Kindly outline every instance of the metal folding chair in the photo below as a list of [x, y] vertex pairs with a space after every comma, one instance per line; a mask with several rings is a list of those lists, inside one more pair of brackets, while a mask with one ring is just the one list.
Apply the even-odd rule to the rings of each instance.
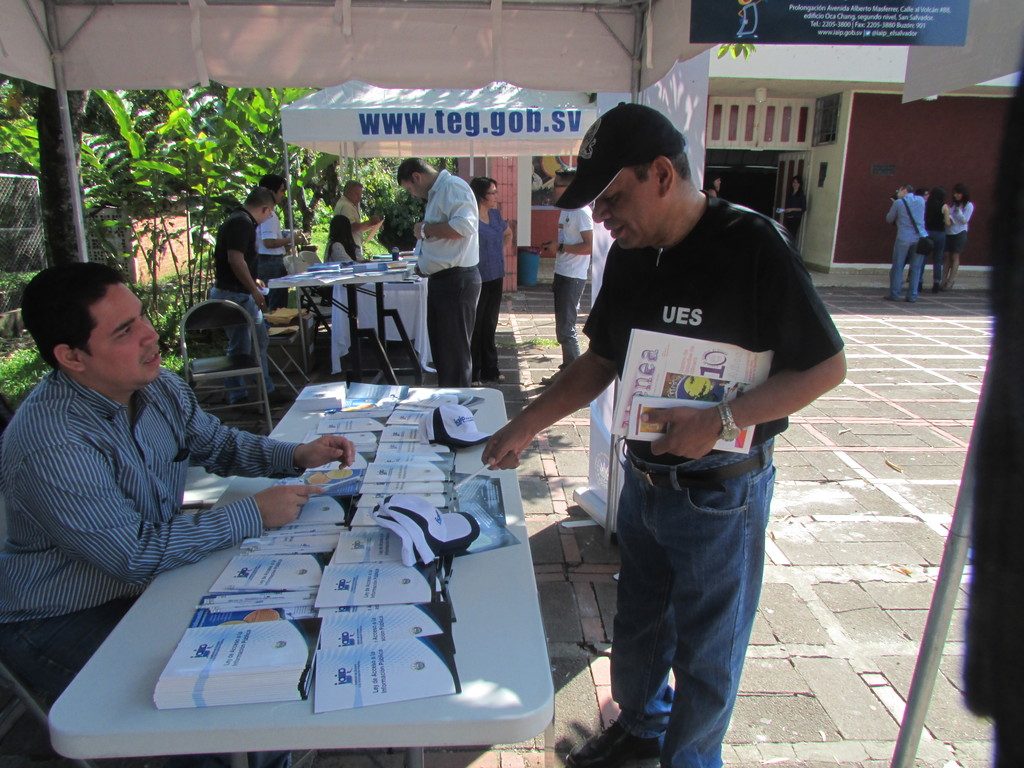
[[[225, 379], [232, 377], [254, 376], [256, 380], [258, 389], [258, 400], [203, 407], [208, 411], [215, 412], [262, 402], [268, 433], [273, 429], [269, 400], [260, 357], [258, 339], [253, 319], [239, 304], [228, 300], [210, 299], [195, 305], [186, 312], [181, 322], [180, 332], [183, 369], [186, 380], [197, 392], [210, 390], [222, 387]], [[222, 354], [200, 357], [189, 357], [189, 335], [204, 332], [223, 331], [234, 326], [245, 326], [248, 330], [250, 341], [250, 354], [230, 356], [226, 355], [226, 342]], [[208, 337], [221, 338], [219, 334], [206, 333]]]
[[[289, 348], [295, 345], [297, 340], [304, 345], [304, 334], [297, 328], [290, 333], [282, 334], [273, 334], [269, 336], [269, 343], [268, 356], [270, 364], [297, 396], [301, 387], [296, 387], [287, 371], [291, 370], [298, 374], [307, 385], [310, 380], [303, 368], [294, 358]], [[271, 350], [277, 350], [286, 358], [286, 362], [282, 365], [270, 354]], [[304, 320], [300, 315], [297, 319], [300, 323]]]

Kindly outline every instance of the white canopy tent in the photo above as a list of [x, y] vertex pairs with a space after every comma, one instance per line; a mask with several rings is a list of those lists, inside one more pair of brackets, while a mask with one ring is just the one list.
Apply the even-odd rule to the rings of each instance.
[[1024, 39], [1024, 6], [1020, 0], [971, 0], [966, 45], [959, 47], [911, 47], [908, 54], [903, 99], [906, 102], [950, 92], [1017, 73], [1021, 63], [1021, 46]]
[[472, 90], [422, 89], [387, 89], [356, 81], [317, 92], [281, 108], [283, 138], [288, 143], [343, 157], [461, 156], [574, 155], [583, 136], [597, 117], [597, 103], [586, 93], [526, 90], [507, 83], [494, 83]]
[[[344, 157], [367, 157], [450, 156], [483, 157], [550, 155], [574, 156], [583, 137], [598, 115], [597, 104], [588, 94], [577, 92], [533, 91], [501, 82], [470, 90], [424, 89], [386, 89], [355, 81], [317, 92], [281, 108], [283, 138], [286, 143]], [[530, 165], [521, 168], [516, 217], [521, 222], [519, 238], [529, 238]]]
[[67, 89], [127, 89], [185, 87], [214, 80], [230, 86], [327, 87], [354, 79], [395, 87], [477, 87], [498, 80], [540, 89], [576, 89], [634, 92], [660, 78], [679, 59], [689, 58], [709, 46], [688, 44], [690, 0], [268, 0], [0, 0], [0, 72], [58, 88], [55, 66], [62, 68]]
[[[709, 46], [688, 44], [691, 0], [229, 0], [0, 0], [0, 73], [57, 89], [64, 127], [66, 157], [74, 159], [66, 90], [172, 88], [217, 82], [238, 87], [331, 86], [354, 78], [384, 86], [470, 88], [496, 81], [512, 82], [527, 88], [637, 92], [666, 73], [678, 59], [689, 59]], [[81, 200], [74, 199], [78, 251], [87, 259]], [[68, 173], [74, 188], [79, 187], [76, 168], [69, 162]]]

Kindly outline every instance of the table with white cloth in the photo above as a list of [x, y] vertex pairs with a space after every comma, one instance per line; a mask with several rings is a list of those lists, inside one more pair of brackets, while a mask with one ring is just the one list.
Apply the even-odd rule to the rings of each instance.
[[[500, 480], [508, 528], [520, 544], [457, 558], [448, 591], [459, 616], [452, 629], [463, 693], [317, 714], [313, 714], [313, 700], [158, 711], [152, 701], [156, 682], [191, 618], [197, 603], [238, 548], [211, 554], [202, 561], [161, 574], [150, 585], [53, 706], [49, 714], [51, 739], [58, 753], [76, 759], [228, 752], [264, 751], [318, 749], [410, 748], [410, 761], [422, 760], [422, 747], [483, 745], [527, 741], [545, 729], [553, 717], [554, 692], [528, 537], [516, 474], [508, 470], [494, 473]], [[474, 389], [484, 401], [475, 418], [481, 429], [493, 432], [507, 421], [502, 396], [496, 389]], [[312, 429], [321, 415], [292, 408], [273, 431], [272, 437], [298, 441]], [[232, 478], [221, 500], [227, 502], [256, 492], [273, 482], [266, 479]], [[455, 469], [466, 474], [481, 467], [482, 445], [458, 451]]]
[[[411, 340], [421, 367], [424, 371], [430, 371], [431, 354], [426, 325], [427, 303], [427, 281], [417, 276], [401, 282], [390, 282], [383, 285], [383, 304], [385, 309], [397, 311], [406, 332]], [[350, 352], [351, 334], [348, 322], [348, 290], [337, 284], [333, 290], [332, 315], [332, 373], [338, 373], [342, 370], [340, 360]], [[363, 329], [377, 325], [379, 319], [374, 295], [364, 290], [358, 290], [358, 326]], [[402, 341], [401, 335], [394, 324], [385, 323], [383, 341], [388, 342]]]
[[[385, 286], [419, 280], [411, 275], [413, 263], [404, 261], [397, 264], [388, 262], [368, 265], [356, 265], [356, 273], [351, 266], [335, 270], [314, 270], [271, 280], [267, 286], [271, 288], [297, 288], [305, 295], [305, 305], [315, 304], [312, 288], [331, 288], [331, 301], [335, 313], [342, 312], [345, 317], [332, 322], [332, 352], [340, 328], [347, 326], [347, 339], [356, 338], [365, 342], [378, 361], [379, 368], [370, 370], [363, 367], [362, 343], [346, 345], [346, 352], [350, 354], [350, 365], [345, 375], [348, 381], [363, 381], [365, 376], [374, 373], [375, 379], [383, 379], [386, 383], [397, 384], [397, 373], [412, 374], [417, 384], [421, 384], [423, 370], [419, 353], [405, 327], [403, 316], [397, 308], [388, 308], [385, 299]], [[410, 361], [410, 368], [394, 368], [385, 346], [385, 338], [392, 327]], [[367, 296], [374, 320], [360, 324], [358, 313], [348, 310], [353, 304], [360, 311], [362, 302], [356, 298], [362, 294]], [[422, 330], [417, 332], [419, 336], [426, 337], [425, 307], [426, 302], [424, 285]], [[332, 363], [332, 372], [340, 372], [340, 355]], [[409, 318], [417, 322], [419, 314], [414, 312]]]

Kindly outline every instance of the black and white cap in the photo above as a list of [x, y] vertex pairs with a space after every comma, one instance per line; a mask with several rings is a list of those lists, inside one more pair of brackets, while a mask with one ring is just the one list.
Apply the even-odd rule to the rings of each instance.
[[393, 494], [374, 510], [373, 517], [379, 525], [396, 533], [402, 541], [402, 556], [404, 565], [411, 566], [417, 563], [429, 564], [438, 558], [463, 552], [480, 534], [479, 525], [473, 516], [460, 512], [442, 513], [423, 497], [409, 494]]
[[652, 108], [637, 104], [622, 103], [602, 115], [590, 127], [581, 143], [575, 177], [555, 204], [562, 209], [578, 209], [594, 201], [611, 183], [623, 168], [648, 163], [660, 156], [672, 157], [685, 151], [685, 139], [665, 115]]
[[476, 445], [489, 439], [490, 434], [479, 431], [476, 426], [474, 414], [466, 407], [458, 404], [445, 404], [435, 408], [430, 414], [426, 414], [422, 423], [424, 435], [428, 442], [440, 444], [455, 448], [466, 447]]

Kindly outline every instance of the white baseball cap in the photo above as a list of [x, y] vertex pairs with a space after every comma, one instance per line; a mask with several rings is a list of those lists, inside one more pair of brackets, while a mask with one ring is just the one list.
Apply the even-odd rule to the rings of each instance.
[[465, 550], [480, 535], [479, 525], [473, 516], [460, 512], [442, 513], [423, 497], [409, 494], [395, 494], [386, 498], [384, 502], [375, 508], [373, 516], [379, 525], [395, 532], [402, 541], [403, 564], [410, 566], [418, 562], [427, 564], [442, 556], [456, 554]]
[[455, 448], [474, 446], [485, 441], [492, 435], [478, 431], [473, 413], [467, 407], [457, 404], [444, 404], [434, 409], [431, 413], [424, 416], [422, 431], [429, 442], [445, 445]]

